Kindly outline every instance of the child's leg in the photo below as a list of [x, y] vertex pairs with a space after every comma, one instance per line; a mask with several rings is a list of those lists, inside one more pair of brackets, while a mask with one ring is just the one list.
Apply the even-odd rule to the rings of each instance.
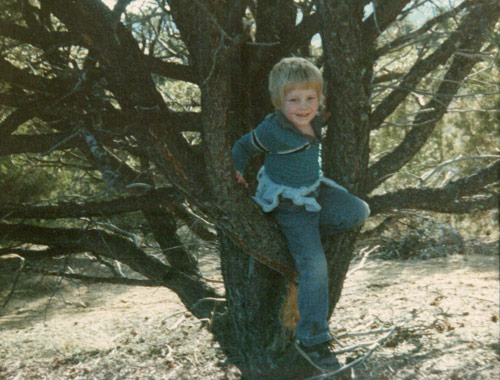
[[359, 198], [343, 190], [322, 185], [320, 191], [318, 200], [322, 208], [320, 212], [320, 221], [321, 231], [328, 234], [342, 232], [362, 226], [368, 217], [370, 212], [368, 204]]
[[298, 304], [300, 319], [297, 328], [297, 337], [305, 346], [311, 346], [331, 340], [328, 324], [328, 278], [327, 265], [319, 234], [319, 212], [307, 212], [303, 207], [297, 206], [289, 201], [282, 201], [275, 213], [275, 217], [285, 237], [289, 249], [296, 262], [296, 268], [299, 273], [298, 284]]

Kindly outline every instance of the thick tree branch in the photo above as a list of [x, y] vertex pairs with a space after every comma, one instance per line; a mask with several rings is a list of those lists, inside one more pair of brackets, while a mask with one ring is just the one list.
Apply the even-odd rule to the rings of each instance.
[[10, 38], [19, 42], [25, 43], [45, 50], [55, 49], [58, 46], [60, 46], [69, 42], [71, 35], [67, 32], [47, 32], [37, 27], [37, 32], [30, 28], [26, 28], [14, 23], [7, 23], [9, 22], [0, 24], [0, 35]]
[[0, 104], [3, 105], [11, 107], [15, 107], [17, 108], [27, 106], [33, 103], [33, 97], [31, 97], [24, 95], [9, 93], [0, 93]]
[[114, 189], [119, 192], [124, 191], [126, 184], [130, 182], [122, 177], [124, 176], [119, 173], [124, 171], [131, 174], [127, 176], [129, 180], [134, 181], [139, 174], [134, 175], [133, 170], [125, 164], [121, 162], [115, 157], [111, 156], [103, 147], [100, 143], [90, 131], [84, 128], [82, 132], [84, 136], [88, 149], [85, 149], [85, 152], [89, 152], [90, 159], [95, 165], [101, 173], [101, 177], [107, 189]]
[[82, 142], [77, 138], [71, 138], [74, 134], [62, 133], [50, 133], [52, 134], [30, 135], [10, 135], [0, 146], [0, 156], [10, 155], [24, 153], [38, 153], [42, 154], [58, 150], [63, 150], [77, 147]]
[[[223, 27], [225, 18], [230, 24], [235, 22], [227, 19], [232, 8], [237, 10], [241, 4], [229, 2], [224, 4], [220, 3], [216, 5], [201, 1], [171, 0], [169, 3], [174, 20], [176, 25], [179, 29], [193, 61], [193, 65], [196, 69], [197, 82], [201, 86], [209, 80], [215, 72], [217, 68], [218, 62], [228, 59], [238, 46], [241, 40], [235, 36], [230, 36]], [[208, 50], [212, 53], [209, 59], [204, 55]], [[196, 28], [191, 27], [196, 24]]]
[[[0, 156], [24, 153], [34, 153], [47, 154], [54, 151], [69, 149], [81, 146], [82, 142], [79, 134], [74, 132], [74, 123], [64, 121], [50, 124], [51, 126], [67, 132], [34, 135], [20, 134], [10, 134], [24, 122], [36, 116], [49, 123], [54, 116], [45, 114], [47, 110], [37, 109], [36, 105], [31, 105], [15, 111], [0, 124], [0, 135], [4, 135], [2, 144], [0, 144]], [[123, 113], [115, 110], [102, 111], [99, 116], [107, 130], [113, 134], [94, 131], [95, 136], [106, 146], [116, 146], [117, 142], [112, 139], [118, 137], [124, 137], [133, 133], [133, 131], [127, 131], [127, 126], [130, 122]], [[201, 132], [200, 114], [192, 112], [177, 112], [169, 114], [179, 133], [188, 131]], [[140, 148], [136, 149], [129, 146], [125, 148], [137, 155], [144, 155]], [[22, 106], [21, 99], [7, 97], [15, 103], [11, 106]], [[0, 105], [6, 103], [0, 95]], [[195, 149], [189, 146], [190, 151]]]
[[166, 62], [153, 56], [147, 55], [143, 57], [146, 63], [146, 64], [152, 72], [156, 74], [168, 78], [197, 84], [197, 79], [194, 70], [191, 66], [188, 66], [171, 62]]
[[245, 13], [248, 6], [249, 0], [235, 0], [228, 2], [228, 6], [227, 17], [225, 23], [225, 30], [227, 30], [230, 35], [236, 35], [241, 32], [242, 24], [242, 19]]
[[34, 226], [26, 224], [14, 224], [0, 223], [0, 235], [4, 241], [15, 241], [46, 245], [52, 247], [73, 249], [76, 247], [83, 250], [97, 253], [110, 258], [118, 260], [129, 266], [136, 271], [159, 283], [163, 282], [165, 277], [171, 269], [155, 257], [147, 255], [131, 241], [99, 230], [70, 228], [66, 229], [62, 228], [51, 228]]
[[42, 3], [50, 9], [87, 48], [92, 49], [104, 69], [109, 88], [113, 92], [123, 111], [138, 127], [135, 131], [145, 146], [149, 146], [148, 154], [157, 165], [173, 182], [192, 189], [196, 189], [192, 182], [204, 171], [203, 161], [193, 155], [186, 142], [171, 123], [168, 116], [170, 112], [167, 108], [152, 79], [143, 55], [136, 41], [123, 25], [114, 21], [112, 12], [98, 0], [83, 0], [76, 2], [69, 2], [61, 0], [43, 0]]
[[104, 277], [92, 276], [74, 273], [60, 272], [49, 271], [37, 268], [28, 268], [30, 267], [24, 269], [25, 272], [38, 273], [49, 276], [53, 276], [65, 278], [75, 280], [86, 283], [101, 283], [118, 285], [141, 286], [150, 287], [161, 286], [160, 284], [154, 281], [150, 280], [134, 279], [130, 278], [116, 277]]
[[489, 6], [493, 9], [484, 9], [477, 7], [466, 16], [456, 31], [452, 33], [448, 39], [437, 48], [438, 49], [424, 59], [417, 61], [410, 71], [407, 73], [396, 89], [391, 92], [377, 107], [372, 113], [370, 119], [371, 129], [379, 128], [385, 119], [394, 112], [394, 111], [422, 79], [440, 65], [448, 61], [451, 56], [459, 49], [464, 49], [466, 45], [472, 45], [471, 37], [479, 39], [482, 34], [482, 29], [487, 25], [483, 25], [483, 17], [485, 12], [489, 14], [488, 21], [489, 25], [496, 19], [495, 14], [498, 15], [498, 6]]
[[437, 212], [451, 214], [470, 214], [476, 212], [496, 209], [498, 206], [498, 196], [478, 196], [470, 199], [454, 200], [446, 200], [444, 195], [438, 202], [433, 200], [436, 196], [441, 197], [435, 190], [427, 189], [418, 189], [408, 188], [399, 192], [388, 194], [382, 198], [375, 197], [369, 201], [372, 215], [388, 212], [395, 209], [407, 209]]
[[61, 202], [55, 205], [50, 205], [10, 204], [0, 206], [0, 217], [15, 219], [40, 219], [45, 220], [69, 218], [98, 217], [109, 217], [122, 214], [142, 211], [146, 213], [156, 213], [162, 206], [167, 208], [187, 225], [190, 227], [191, 231], [204, 240], [209, 241], [213, 241], [215, 236], [212, 230], [213, 226], [209, 222], [195, 214], [193, 211], [182, 205], [183, 197], [171, 188], [158, 188], [147, 192], [144, 194], [118, 198], [110, 201], [92, 202]]
[[179, 271], [174, 270], [156, 257], [146, 254], [131, 241], [101, 230], [69, 228], [51, 228], [41, 227], [24, 224], [14, 224], [0, 223], [0, 237], [5, 241], [17, 241], [27, 243], [47, 245], [51, 247], [75, 249], [76, 248], [99, 254], [124, 263], [133, 270], [160, 285], [165, 286], [177, 293], [185, 305], [199, 318], [209, 317], [213, 309], [213, 305], [209, 303], [200, 308], [197, 303], [201, 298], [215, 297], [219, 295], [201, 279], [187, 275]]
[[[446, 112], [447, 108], [460, 88], [463, 81], [476, 63], [476, 59], [461, 55], [456, 55], [453, 60], [436, 93], [430, 101], [423, 107], [421, 112], [415, 117], [412, 128], [406, 135], [402, 142], [391, 152], [384, 156], [369, 168], [367, 179], [367, 191], [370, 192], [390, 177], [413, 158], [416, 153], [424, 146], [438, 122]], [[458, 47], [463, 50], [474, 53], [480, 50], [484, 36], [483, 30], [493, 24], [500, 14], [500, 4], [493, 4], [489, 7], [484, 9], [477, 9], [471, 17], [474, 23], [470, 19], [469, 33], [465, 41], [461, 43]]]
[[301, 22], [290, 30], [290, 33], [284, 34], [282, 42], [281, 42], [283, 46], [282, 50], [284, 55], [288, 56], [293, 54], [297, 49], [305, 45], [308, 46], [313, 36], [317, 33], [319, 33], [319, 18], [317, 13], [305, 16]]
[[36, 249], [30, 250], [32, 249], [8, 248], [2, 248], [0, 251], [0, 256], [7, 256], [12, 254], [21, 256], [27, 260], [32, 261], [37, 261], [58, 256], [66, 255], [71, 254], [82, 253], [86, 250], [76, 248], [73, 250], [66, 248], [58, 248]]
[[364, 41], [371, 42], [376, 38], [400, 15], [401, 11], [411, 0], [385, 0], [374, 2], [377, 4], [372, 14], [363, 22], [363, 31]]
[[350, 1], [319, 1], [318, 12], [321, 18], [321, 33], [325, 58], [324, 74], [327, 85], [327, 109], [336, 117], [331, 117], [328, 121], [328, 130], [323, 145], [322, 159], [324, 163], [323, 167], [326, 175], [340, 183], [354, 193], [364, 193], [364, 181], [369, 154], [368, 145], [370, 131], [369, 126], [372, 68], [371, 54], [373, 47], [373, 43], [367, 43], [363, 41], [361, 20], [363, 16], [363, 8], [353, 8]]
[[14, 132], [24, 123], [32, 118], [36, 115], [37, 111], [37, 106], [33, 105], [31, 107], [27, 107], [21, 108], [13, 112], [3, 120], [0, 124], [0, 140], [4, 140], [10, 136]]
[[49, 94], [60, 93], [64, 86], [61, 86], [59, 80], [53, 80], [30, 74], [27, 71], [19, 69], [0, 56], [0, 80], [13, 86], [20, 87], [32, 91], [45, 94]]
[[452, 182], [445, 187], [454, 200], [461, 197], [473, 195], [482, 191], [488, 185], [499, 181], [500, 165], [500, 161], [496, 161], [485, 168], [465, 177]]
[[112, 10], [113, 16], [115, 22], [119, 22], [121, 15], [125, 12], [126, 8], [132, 1], [133, 0], [118, 0], [114, 6]]
[[456, 16], [462, 11], [473, 4], [473, 0], [465, 0], [456, 7], [433, 18], [427, 21], [421, 27], [414, 31], [403, 35], [388, 43], [375, 51], [378, 57], [382, 56], [399, 47], [407, 43], [409, 43], [415, 39], [421, 36], [430, 30], [436, 25], [440, 24], [451, 18]]
[[413, 188], [408, 188], [378, 196], [374, 196], [369, 199], [370, 207], [373, 215], [380, 213], [388, 212], [395, 209], [413, 209], [449, 213], [468, 213], [482, 210], [495, 209], [498, 205], [498, 195], [475, 195], [482, 192], [487, 185], [495, 183], [499, 181], [500, 161], [497, 161], [486, 168], [471, 175], [450, 183], [442, 188], [427, 188], [423, 189]]
[[172, 205], [181, 201], [179, 195], [170, 188], [161, 188], [156, 190], [152, 190], [142, 195], [123, 197], [108, 201], [79, 203], [73, 202], [62, 202], [56, 205], [40, 206], [26, 204], [4, 205], [0, 206], [0, 216], [8, 215], [11, 218], [34, 219], [43, 219], [45, 220], [67, 218], [98, 217], [107, 217], [120, 214], [141, 211], [151, 211], [155, 210], [162, 205]]
[[196, 112], [173, 112], [168, 115], [178, 132], [193, 131], [200, 132], [202, 131], [201, 122], [201, 114]]

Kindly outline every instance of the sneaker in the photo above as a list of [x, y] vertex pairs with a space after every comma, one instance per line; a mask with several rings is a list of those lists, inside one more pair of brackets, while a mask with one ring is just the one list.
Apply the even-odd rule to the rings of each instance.
[[308, 347], [303, 345], [298, 339], [295, 343], [295, 346], [298, 352], [313, 366], [321, 371], [325, 372], [329, 372], [337, 370], [341, 368], [341, 366], [336, 357], [335, 354], [331, 348], [329, 342], [325, 342], [320, 344]]

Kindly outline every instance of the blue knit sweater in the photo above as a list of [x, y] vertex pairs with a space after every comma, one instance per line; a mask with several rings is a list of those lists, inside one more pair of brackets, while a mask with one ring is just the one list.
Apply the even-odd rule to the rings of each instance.
[[317, 181], [321, 174], [320, 149], [321, 126], [318, 118], [314, 119], [312, 124], [317, 137], [306, 135], [290, 123], [281, 112], [277, 111], [267, 116], [261, 124], [254, 130], [240, 138], [235, 144], [232, 150], [233, 160], [235, 168], [243, 175], [249, 159], [253, 155], [259, 153], [265, 153], [264, 165], [267, 176], [274, 182], [278, 184], [298, 188], [311, 185]]
[[279, 205], [280, 199], [287, 199], [309, 211], [318, 211], [322, 208], [313, 195], [322, 183], [328, 186], [337, 188], [343, 191], [348, 191], [333, 181], [322, 176], [321, 168], [320, 153], [321, 125], [318, 118], [313, 119], [312, 125], [317, 137], [305, 135], [288, 121], [284, 115], [279, 111], [267, 116], [263, 122], [254, 130], [240, 138], [235, 144], [232, 150], [234, 166], [243, 175], [249, 159], [253, 154], [265, 153], [265, 161], [257, 176], [259, 182], [256, 194], [253, 198], [262, 208], [266, 212], [272, 211]]

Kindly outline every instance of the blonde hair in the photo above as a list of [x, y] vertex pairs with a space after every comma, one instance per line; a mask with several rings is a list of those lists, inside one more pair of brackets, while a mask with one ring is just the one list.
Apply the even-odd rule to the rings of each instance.
[[319, 99], [322, 99], [323, 83], [322, 75], [318, 68], [311, 62], [304, 58], [292, 57], [283, 59], [274, 66], [269, 75], [269, 88], [272, 104], [278, 109], [282, 109], [287, 92], [297, 88], [312, 88], [317, 91]]

